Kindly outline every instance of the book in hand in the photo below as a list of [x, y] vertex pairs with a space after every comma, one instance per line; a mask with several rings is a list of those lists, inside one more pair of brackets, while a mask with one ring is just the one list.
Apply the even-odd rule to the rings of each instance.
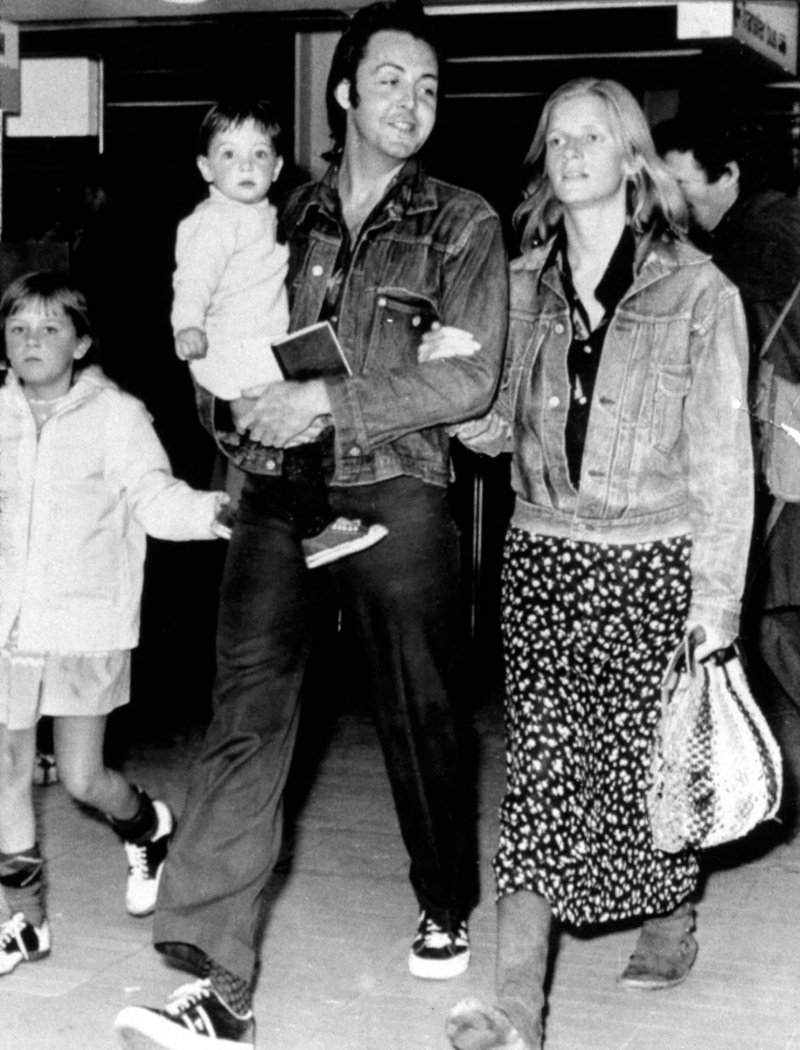
[[272, 343], [272, 349], [285, 380], [304, 380], [323, 377], [353, 374], [330, 322], [323, 321], [306, 327]]

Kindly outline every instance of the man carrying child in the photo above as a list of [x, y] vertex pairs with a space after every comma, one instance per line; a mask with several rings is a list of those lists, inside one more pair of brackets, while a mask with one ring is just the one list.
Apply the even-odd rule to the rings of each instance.
[[[323, 178], [294, 192], [282, 214], [290, 250], [289, 278], [293, 330], [327, 318], [336, 330], [354, 374], [333, 379], [270, 383], [238, 416], [238, 427], [253, 441], [279, 448], [314, 438], [324, 426], [333, 425], [330, 502], [339, 516], [377, 520], [389, 528], [380, 544], [308, 573], [295, 529], [276, 510], [282, 478], [250, 475], [245, 485], [222, 584], [213, 720], [189, 786], [188, 799], [165, 867], [153, 934], [158, 950], [201, 976], [162, 1010], [128, 1007], [116, 1020], [125, 1047], [211, 1047], [222, 1040], [253, 1050], [252, 984], [258, 956], [261, 894], [278, 856], [282, 797], [298, 725], [298, 696], [327, 585], [338, 597], [371, 698], [421, 916], [407, 962], [414, 977], [444, 980], [464, 972], [469, 962], [468, 915], [475, 899], [476, 859], [470, 855], [471, 817], [465, 801], [457, 673], [462, 660], [458, 610], [460, 541], [448, 507], [449, 449], [446, 426], [487, 412], [499, 381], [508, 311], [507, 263], [499, 219], [480, 197], [427, 176], [416, 157], [435, 125], [440, 62], [428, 19], [408, 3], [380, 2], [358, 10], [336, 48], [328, 83], [328, 106], [336, 157]], [[420, 336], [433, 323], [471, 331], [480, 346], [471, 354], [419, 362]]]

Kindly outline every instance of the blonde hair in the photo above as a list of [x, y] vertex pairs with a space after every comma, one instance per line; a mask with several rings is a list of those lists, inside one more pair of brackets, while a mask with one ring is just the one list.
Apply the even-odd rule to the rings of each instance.
[[612, 131], [623, 151], [623, 156], [628, 172], [628, 211], [632, 227], [639, 234], [647, 231], [668, 232], [681, 238], [687, 229], [687, 211], [679, 186], [657, 154], [645, 116], [636, 100], [629, 90], [614, 80], [587, 77], [569, 81], [556, 90], [545, 103], [534, 137], [523, 166], [526, 186], [523, 201], [514, 213], [514, 224], [520, 236], [521, 248], [525, 250], [546, 239], [563, 214], [563, 206], [556, 198], [545, 170], [546, 138], [553, 109], [561, 101], [583, 96], [594, 96], [604, 103]]

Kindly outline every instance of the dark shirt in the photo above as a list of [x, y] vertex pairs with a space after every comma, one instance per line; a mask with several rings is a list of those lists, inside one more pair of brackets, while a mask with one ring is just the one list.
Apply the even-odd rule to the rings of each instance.
[[570, 398], [565, 433], [565, 447], [571, 482], [575, 488], [579, 489], [582, 462], [594, 388], [608, 326], [620, 301], [631, 286], [634, 278], [635, 239], [631, 227], [626, 227], [616, 247], [605, 272], [595, 290], [595, 296], [604, 308], [604, 315], [597, 326], [592, 330], [588, 314], [574, 287], [567, 254], [566, 236], [562, 227], [553, 245], [570, 311], [572, 326], [572, 336], [567, 355], [567, 366], [570, 385]]
[[[716, 265], [739, 288], [745, 308], [751, 344], [751, 380], [755, 373], [754, 364], [773, 322], [800, 279], [800, 201], [772, 189], [739, 197], [709, 237], [700, 245], [710, 252]], [[796, 301], [767, 355], [777, 374], [790, 381], [800, 384], [800, 303]]]

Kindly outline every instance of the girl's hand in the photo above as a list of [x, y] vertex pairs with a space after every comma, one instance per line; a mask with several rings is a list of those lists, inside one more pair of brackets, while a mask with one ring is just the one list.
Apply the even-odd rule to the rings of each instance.
[[451, 326], [443, 326], [438, 322], [434, 322], [430, 330], [423, 335], [418, 352], [418, 361], [422, 363], [433, 360], [455, 356], [470, 356], [479, 350], [481, 346], [468, 331]]
[[233, 514], [227, 509], [231, 501], [229, 496], [226, 492], [218, 491], [213, 493], [215, 500], [215, 514], [214, 519], [211, 525], [211, 532], [219, 538], [227, 540], [231, 539], [233, 520]]
[[180, 360], [186, 361], [204, 358], [207, 353], [208, 345], [205, 333], [200, 328], [187, 328], [178, 332], [175, 337], [175, 351]]

